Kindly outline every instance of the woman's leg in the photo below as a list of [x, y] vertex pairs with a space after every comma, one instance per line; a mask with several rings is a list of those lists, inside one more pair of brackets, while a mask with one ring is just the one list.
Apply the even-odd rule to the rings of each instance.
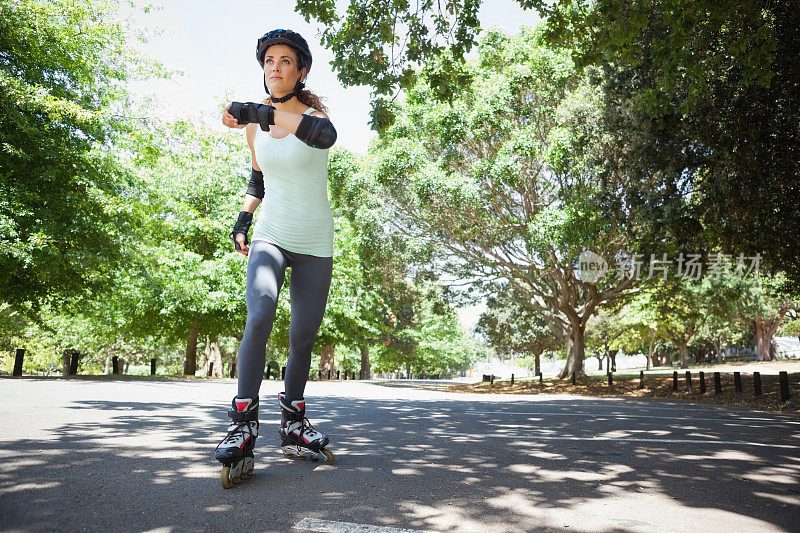
[[266, 345], [270, 335], [276, 313], [278, 298], [284, 280], [287, 261], [281, 250], [273, 244], [261, 240], [251, 243], [248, 259], [246, 288], [247, 320], [242, 341], [239, 348], [237, 360], [238, 376], [238, 398], [258, 398], [264, 370]]
[[291, 264], [292, 272], [290, 282], [291, 313], [290, 322], [290, 347], [285, 376], [285, 395], [288, 402], [303, 398], [305, 385], [308, 379], [311, 362], [311, 354], [317, 333], [323, 318], [332, 276], [332, 259], [301, 254], [291, 254]]

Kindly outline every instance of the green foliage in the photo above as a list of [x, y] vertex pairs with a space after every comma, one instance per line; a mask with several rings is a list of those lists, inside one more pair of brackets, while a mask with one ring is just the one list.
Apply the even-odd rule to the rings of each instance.
[[600, 68], [594, 83], [601, 88], [612, 150], [618, 153], [618, 165], [634, 178], [626, 185], [628, 205], [652, 214], [653, 225], [642, 229], [680, 246], [717, 247], [728, 253], [763, 254], [767, 263], [796, 282], [800, 277], [796, 236], [800, 234], [800, 190], [795, 186], [800, 172], [800, 158], [785, 156], [800, 151], [800, 85], [800, 62], [796, 61], [799, 41], [800, 4], [792, 0], [730, 2], [686, 2], [679, 0], [650, 0], [644, 2], [560, 0], [549, 13], [547, 39], [565, 46], [580, 67]]
[[248, 151], [242, 139], [230, 134], [216, 132], [200, 125], [198, 120], [180, 120], [170, 124], [157, 124], [132, 132], [123, 148], [132, 155], [127, 164], [138, 179], [135, 187], [129, 191], [140, 223], [135, 250], [131, 250], [128, 266], [121, 274], [122, 281], [115, 299], [122, 303], [119, 309], [125, 323], [134, 329], [129, 333], [138, 336], [153, 335], [171, 341], [184, 340], [195, 323], [203, 334], [231, 336], [240, 332], [246, 313], [244, 301], [245, 260], [232, 249], [229, 234], [246, 186]]
[[539, 355], [547, 351], [557, 351], [562, 345], [542, 319], [540, 314], [511, 284], [507, 284], [497, 290], [497, 293], [487, 299], [487, 309], [481, 316], [476, 326], [476, 331], [486, 338], [488, 345], [501, 354], [526, 356], [531, 355]]
[[576, 74], [568, 54], [551, 50], [542, 44], [542, 29], [533, 29], [512, 37], [489, 31], [479, 44], [479, 58], [467, 65], [475, 75], [473, 86], [462, 88], [448, 104], [427, 98], [432, 86], [422, 77], [410, 91], [395, 123], [372, 145], [368, 167], [392, 214], [392, 223], [404, 235], [435, 251], [435, 268], [456, 278], [474, 280], [476, 286], [491, 294], [498, 280], [504, 280], [526, 298], [560, 340], [567, 343], [577, 331], [575, 356], [582, 361], [582, 331], [596, 307], [619, 296], [634, 281], [614, 279], [613, 273], [592, 284], [579, 281], [576, 270], [578, 256], [588, 248], [612, 265], [623, 249], [625, 230], [635, 224], [621, 204], [611, 205], [604, 196], [603, 179], [594, 162], [598, 157], [603, 134], [599, 120], [599, 93]]
[[114, 2], [54, 0], [7, 0], [0, 5], [0, 193], [0, 292], [4, 301], [20, 305], [78, 296], [106, 285], [118, 260], [121, 236], [128, 221], [124, 204], [118, 193], [127, 183], [109, 148], [115, 137], [125, 129], [118, 110], [124, 105], [125, 93], [122, 84], [141, 61], [126, 48], [126, 29], [114, 19]]
[[391, 124], [393, 118], [384, 96], [412, 87], [416, 78], [414, 67], [428, 65], [436, 97], [449, 98], [455, 89], [469, 79], [461, 61], [465, 53], [470, 51], [479, 30], [478, 11], [480, 0], [452, 0], [444, 4], [430, 0], [421, 0], [411, 9], [408, 0], [395, 0], [379, 3], [368, 0], [352, 0], [344, 13], [337, 12], [335, 2], [325, 1], [298, 0], [294, 9], [309, 21], [312, 17], [323, 27], [321, 43], [334, 54], [333, 64], [339, 79], [345, 86], [366, 85], [373, 87], [374, 93], [372, 123], [374, 129], [381, 131]]

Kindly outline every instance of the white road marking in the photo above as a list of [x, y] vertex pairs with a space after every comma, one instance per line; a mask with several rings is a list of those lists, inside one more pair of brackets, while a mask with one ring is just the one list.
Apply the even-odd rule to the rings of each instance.
[[685, 443], [700, 444], [734, 445], [786, 449], [800, 449], [798, 445], [760, 443], [755, 442], [739, 441], [704, 440], [698, 439], [672, 439], [593, 437], [561, 436], [549, 436], [509, 434], [476, 434], [449, 432], [428, 432], [429, 435], [444, 437], [494, 438], [525, 440], [536, 441], [542, 440], [553, 441], [584, 441], [588, 442], [609, 441], [616, 442], [669, 443], [681, 444]]
[[579, 416], [595, 418], [599, 420], [610, 418], [638, 418], [693, 421], [715, 421], [741, 423], [766, 422], [777, 425], [786, 424], [800, 425], [800, 422], [795, 422], [786, 420], [763, 418], [750, 417], [730, 418], [706, 418], [671, 416], [660, 416], [640, 414], [606, 413], [607, 414], [591, 413], [544, 412], [525, 412], [503, 411], [466, 411], [466, 413], [473, 414], [500, 414], [519, 415], [542, 416]]
[[292, 527], [292, 529], [307, 531], [329, 533], [421, 533], [423, 530], [402, 529], [390, 527], [324, 520], [310, 518], [306, 517]]

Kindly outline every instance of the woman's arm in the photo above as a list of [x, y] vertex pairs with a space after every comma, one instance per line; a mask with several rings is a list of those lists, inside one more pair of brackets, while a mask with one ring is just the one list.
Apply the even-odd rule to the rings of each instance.
[[258, 123], [263, 130], [267, 131], [270, 125], [276, 125], [296, 135], [301, 141], [314, 148], [325, 149], [332, 147], [337, 138], [337, 133], [330, 120], [324, 113], [316, 112], [308, 115], [279, 110], [266, 104], [233, 102], [225, 108], [223, 115], [223, 123], [230, 127], [242, 127], [241, 124]]
[[[245, 136], [251, 153], [251, 179], [244, 197], [242, 206], [239, 217], [233, 231], [233, 236], [236, 244], [235, 249], [244, 255], [248, 255], [249, 249], [247, 242], [246, 234], [249, 229], [252, 219], [252, 215], [263, 199], [264, 193], [263, 175], [257, 163], [254, 148], [254, 144], [257, 126], [254, 123], [246, 126]], [[250, 214], [243, 217], [242, 213]]]

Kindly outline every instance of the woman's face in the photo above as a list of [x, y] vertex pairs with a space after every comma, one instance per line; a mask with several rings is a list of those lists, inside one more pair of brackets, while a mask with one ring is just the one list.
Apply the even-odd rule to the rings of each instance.
[[269, 47], [265, 52], [264, 61], [264, 71], [265, 81], [269, 89], [270, 93], [277, 97], [284, 96], [293, 90], [297, 82], [303, 79], [306, 73], [306, 69], [298, 70], [298, 62], [296, 53], [289, 45], [278, 44]]

